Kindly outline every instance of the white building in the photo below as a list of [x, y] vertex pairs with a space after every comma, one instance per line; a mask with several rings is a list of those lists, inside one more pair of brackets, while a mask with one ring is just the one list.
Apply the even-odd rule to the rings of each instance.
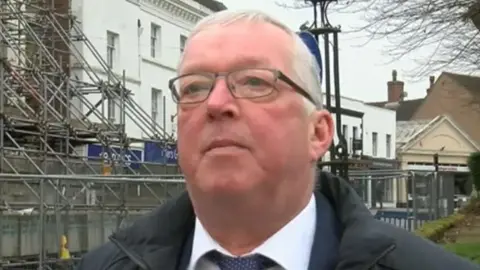
[[[80, 22], [80, 28], [93, 46], [118, 78], [124, 78], [126, 88], [132, 91], [135, 100], [147, 114], [151, 116], [157, 124], [169, 134], [176, 136], [176, 105], [173, 103], [167, 81], [176, 75], [176, 68], [187, 37], [194, 25], [202, 18], [225, 7], [221, 4], [212, 0], [100, 0], [72, 0], [72, 11]], [[79, 48], [86, 62], [90, 64], [97, 75], [107, 82], [109, 79], [97, 57], [90, 52], [82, 40]], [[144, 138], [149, 135], [142, 131], [140, 122], [134, 117], [126, 116], [125, 125], [129, 137], [138, 138]], [[115, 123], [119, 122], [120, 110], [119, 106], [112, 106], [113, 102], [105, 102], [104, 113], [109, 110]], [[88, 81], [88, 74], [81, 70], [73, 73], [82, 81]], [[93, 105], [100, 100], [101, 94], [88, 94], [88, 98]], [[82, 103], [78, 101], [75, 106], [82, 107]], [[95, 121], [95, 117], [91, 115], [91, 120]]]
[[[396, 112], [392, 110], [377, 107], [367, 104], [362, 101], [346, 97], [341, 97], [341, 133], [344, 134], [348, 148], [349, 160], [353, 163], [349, 166], [349, 170], [364, 169], [362, 170], [396, 169], [397, 162], [396, 161], [395, 144], [396, 132]], [[361, 176], [356, 175], [349, 178], [358, 194], [362, 197], [367, 206], [373, 206], [374, 202], [373, 189], [374, 182], [370, 176]], [[387, 207], [394, 207], [397, 200], [395, 189], [395, 183], [394, 179], [384, 179], [384, 205]], [[337, 128], [336, 114], [332, 114], [335, 124], [335, 145], [339, 143]], [[335, 108], [335, 97], [331, 96], [331, 107]], [[328, 152], [323, 160], [330, 161], [330, 153]], [[360, 165], [358, 168], [354, 163]], [[357, 144], [356, 148], [353, 144]]]
[[[341, 129], [347, 141], [348, 147], [348, 153], [351, 158], [354, 154], [368, 156], [381, 159], [395, 159], [396, 112], [392, 110], [369, 105], [362, 101], [346, 97], [341, 97], [341, 106], [342, 110], [341, 121], [342, 126]], [[362, 140], [362, 150], [353, 152], [353, 145], [354, 139]], [[331, 96], [331, 106], [335, 108], [335, 97]], [[335, 144], [338, 144], [338, 136], [335, 136]], [[333, 114], [335, 124], [337, 115]]]

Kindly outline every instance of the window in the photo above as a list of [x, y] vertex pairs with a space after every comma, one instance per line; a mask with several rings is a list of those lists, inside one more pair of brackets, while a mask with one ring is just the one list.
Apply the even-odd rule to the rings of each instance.
[[342, 134], [345, 139], [347, 144], [347, 147], [346, 150], [348, 154], [350, 151], [350, 147], [348, 141], [349, 143], [348, 130], [348, 126], [346, 125], [342, 125]]
[[107, 63], [108, 67], [113, 68], [116, 66], [117, 62], [119, 35], [115, 33], [108, 31], [107, 32]]
[[180, 50], [182, 54], [183, 52], [186, 44], [187, 38], [187, 37], [183, 35], [180, 35]]
[[159, 125], [159, 126], [163, 127], [164, 118], [163, 111], [163, 95], [162, 90], [152, 88], [151, 96], [152, 102], [151, 107], [151, 111], [152, 119], [154, 123]]
[[378, 144], [377, 146], [378, 142], [378, 134], [376, 132], [372, 132], [372, 156], [377, 156]]
[[389, 158], [391, 157], [391, 136], [392, 135], [388, 134], [386, 136], [386, 157]]
[[121, 119], [120, 118], [121, 109], [120, 104], [120, 99], [116, 97], [109, 97], [108, 99], [107, 97], [108, 117], [109, 121], [113, 124], [119, 124]]
[[157, 57], [160, 50], [161, 38], [161, 27], [157, 25], [152, 23], [151, 26], [151, 57], [153, 58]]
[[355, 142], [354, 141], [358, 139], [358, 128], [355, 126], [353, 126], [352, 129], [352, 144], [351, 142], [352, 148], [352, 152], [354, 152], [358, 149], [355, 149], [354, 144]]

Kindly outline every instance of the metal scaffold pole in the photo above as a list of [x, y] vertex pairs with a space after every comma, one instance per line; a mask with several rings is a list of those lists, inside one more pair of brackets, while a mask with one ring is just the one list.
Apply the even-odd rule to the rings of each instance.
[[[338, 143], [336, 146], [333, 142], [330, 148], [330, 161], [324, 161], [319, 163], [319, 167], [329, 166], [332, 173], [342, 177], [348, 180], [348, 152], [347, 141], [342, 130], [340, 84], [338, 35], [341, 31], [339, 26], [335, 27], [331, 25], [328, 19], [328, 8], [330, 4], [337, 2], [337, 0], [307, 0], [304, 2], [311, 3], [313, 11], [313, 23], [307, 30], [313, 34], [319, 43], [323, 37], [324, 50], [324, 70], [326, 107], [331, 113], [335, 114], [336, 128], [336, 133], [338, 137]], [[332, 95], [334, 96], [335, 102], [332, 107]], [[333, 61], [331, 64], [331, 52]], [[332, 94], [332, 82], [334, 91]], [[333, 82], [332, 79], [332, 71], [333, 73]]]
[[[68, 249], [73, 257], [105, 241], [108, 235], [129, 220], [128, 213], [150, 210], [184, 190], [184, 183], [177, 166], [144, 161], [143, 154], [136, 150], [149, 143], [155, 144], [160, 148], [175, 144], [175, 140], [164, 128], [161, 123], [155, 122], [134, 97], [126, 82], [127, 75], [125, 71], [119, 73], [111, 68], [83, 31], [72, 9], [70, 0], [0, 0], [0, 270], [15, 266], [24, 269], [48, 269], [56, 255], [60, 254], [68, 236], [78, 237], [77, 241], [68, 241]], [[100, 147], [101, 154], [95, 157], [88, 154], [88, 147], [93, 145]], [[113, 218], [115, 225], [108, 225]]]

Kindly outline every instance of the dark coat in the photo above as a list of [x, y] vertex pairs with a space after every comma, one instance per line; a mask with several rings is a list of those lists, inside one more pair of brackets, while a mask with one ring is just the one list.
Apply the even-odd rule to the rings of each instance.
[[[461, 270], [480, 269], [480, 266], [474, 264], [446, 251], [439, 246], [404, 230], [374, 219], [371, 213], [346, 181], [327, 173], [322, 172], [320, 176], [319, 192], [326, 197], [336, 214], [341, 227], [339, 251], [335, 269], [340, 270]], [[130, 227], [118, 232], [110, 237], [110, 242], [86, 254], [78, 265], [77, 270], [184, 270], [188, 263], [191, 250], [191, 241], [195, 219], [189, 196], [185, 193], [177, 198], [171, 200], [149, 214], [141, 218]], [[315, 258], [322, 256], [315, 247], [321, 244], [322, 239], [314, 239], [309, 270], [322, 270], [315, 263]]]

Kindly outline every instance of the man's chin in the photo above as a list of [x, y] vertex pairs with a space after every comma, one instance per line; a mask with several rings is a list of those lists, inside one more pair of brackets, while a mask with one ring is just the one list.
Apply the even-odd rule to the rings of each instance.
[[227, 174], [223, 175], [213, 175], [203, 179], [199, 177], [194, 185], [197, 190], [206, 195], [215, 197], [220, 198], [220, 197], [243, 196], [249, 193], [255, 189], [256, 183], [254, 179], [246, 177], [241, 177], [238, 175]]

